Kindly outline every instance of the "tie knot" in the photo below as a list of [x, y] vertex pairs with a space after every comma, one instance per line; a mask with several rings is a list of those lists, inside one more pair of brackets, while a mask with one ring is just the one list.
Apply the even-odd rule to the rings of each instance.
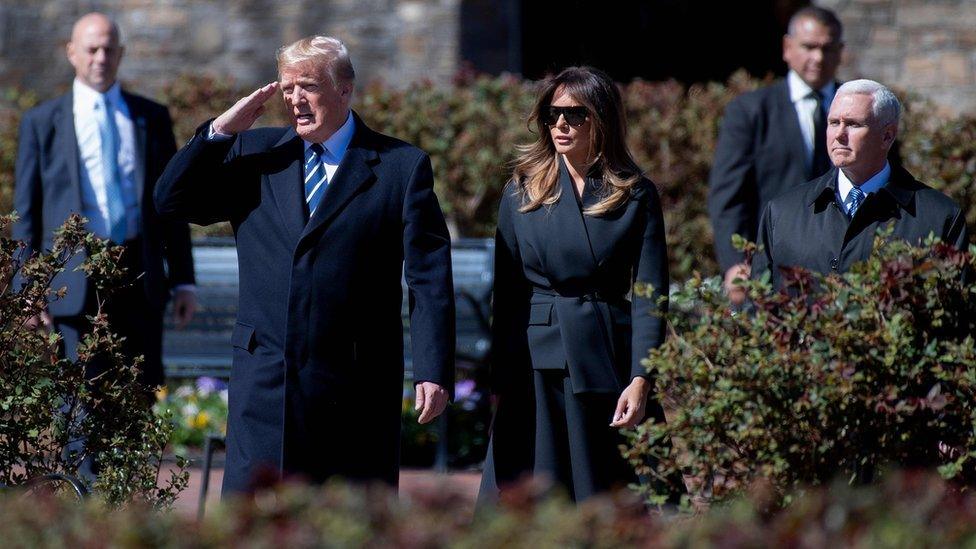
[[855, 186], [851, 189], [850, 193], [853, 199], [859, 201], [864, 198], [865, 194], [860, 188]]
[[319, 143], [314, 143], [310, 146], [310, 150], [312, 150], [315, 154], [320, 155], [324, 152], [324, 147]]
[[818, 104], [822, 104], [824, 99], [822, 93], [818, 90], [811, 90], [806, 97], [814, 99]]

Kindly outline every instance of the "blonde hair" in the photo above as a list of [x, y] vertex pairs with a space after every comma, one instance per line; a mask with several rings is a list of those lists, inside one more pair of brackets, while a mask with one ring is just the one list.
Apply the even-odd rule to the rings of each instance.
[[596, 152], [590, 169], [601, 174], [600, 202], [582, 210], [585, 215], [598, 216], [610, 212], [628, 200], [633, 186], [642, 177], [642, 173], [626, 146], [625, 137], [626, 122], [620, 92], [611, 78], [600, 70], [589, 67], [570, 67], [544, 82], [538, 99], [527, 122], [538, 130], [538, 137], [534, 143], [516, 146], [520, 154], [514, 163], [513, 179], [516, 183], [516, 190], [522, 197], [521, 213], [532, 211], [544, 205], [551, 205], [559, 200], [561, 192], [559, 184], [559, 156], [552, 141], [548, 127], [542, 122], [541, 111], [550, 105], [556, 92], [562, 90], [589, 110], [591, 152]]
[[284, 67], [292, 66], [307, 63], [311, 63], [329, 75], [334, 84], [342, 83], [352, 83], [355, 79], [355, 72], [351, 62], [347, 48], [343, 42], [335, 38], [317, 35], [303, 38], [289, 45], [279, 48], [276, 54], [279, 75]]

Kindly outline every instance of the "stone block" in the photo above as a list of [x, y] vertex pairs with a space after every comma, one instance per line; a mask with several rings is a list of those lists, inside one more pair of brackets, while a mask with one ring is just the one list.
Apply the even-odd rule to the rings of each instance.
[[906, 77], [910, 79], [916, 86], [935, 86], [942, 82], [941, 65], [937, 56], [922, 54], [914, 54], [907, 57], [904, 62], [903, 69]]
[[897, 29], [886, 27], [876, 27], [871, 29], [869, 45], [867, 46], [871, 49], [892, 50], [899, 48], [901, 44], [901, 34]]
[[943, 84], [953, 86], [973, 84], [973, 74], [971, 62], [967, 55], [957, 52], [948, 52], [940, 55], [940, 64], [943, 75]]

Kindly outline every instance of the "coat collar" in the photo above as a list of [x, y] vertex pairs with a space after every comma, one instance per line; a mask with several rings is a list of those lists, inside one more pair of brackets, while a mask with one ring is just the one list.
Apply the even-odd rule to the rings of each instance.
[[810, 169], [807, 165], [807, 151], [795, 106], [792, 100], [789, 85], [785, 78], [773, 85], [778, 87], [774, 95], [776, 107], [779, 115], [774, 118], [779, 121], [779, 133], [785, 139], [792, 152], [792, 158], [801, 163], [806, 178], [811, 177]]
[[55, 146], [67, 159], [68, 175], [70, 183], [75, 192], [75, 197], [77, 201], [77, 209], [81, 208], [82, 198], [79, 151], [74, 121], [73, 104], [73, 92], [68, 92], [60, 98], [58, 106], [53, 115], [55, 131]]
[[[137, 195], [141, 205], [143, 201], [147, 171], [147, 151], [148, 147], [147, 124], [147, 112], [140, 98], [128, 93], [123, 89], [120, 94], [127, 107], [133, 124], [135, 151], [135, 169], [134, 173]], [[148, 200], [153, 200], [148, 196]]]
[[[900, 165], [892, 165], [890, 177], [887, 184], [879, 190], [877, 194], [884, 194], [891, 197], [902, 209], [906, 209], [913, 200], [915, 192], [923, 185]], [[837, 186], [837, 181], [839, 169], [835, 167], [819, 178], [809, 183], [810, 187], [807, 191], [804, 201], [807, 205], [815, 206], [818, 211], [835, 199]]]
[[335, 218], [360, 190], [376, 178], [373, 167], [380, 159], [376, 145], [376, 134], [364, 124], [360, 117], [353, 112], [355, 131], [349, 146], [325, 192], [321, 204], [306, 223], [302, 166], [303, 154], [303, 142], [292, 127], [286, 130], [269, 153], [283, 158], [283, 169], [269, 175], [271, 189], [287, 230], [296, 241], [302, 240], [316, 232]]

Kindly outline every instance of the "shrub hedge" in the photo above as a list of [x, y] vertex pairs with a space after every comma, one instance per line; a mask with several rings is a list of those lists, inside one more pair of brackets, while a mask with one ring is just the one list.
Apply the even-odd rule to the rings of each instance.
[[[412, 142], [432, 154], [437, 190], [454, 232], [460, 236], [492, 235], [499, 193], [508, 176], [507, 165], [514, 156], [514, 145], [533, 139], [524, 121], [534, 100], [535, 83], [508, 77], [459, 76], [451, 87], [437, 87], [425, 81], [400, 89], [380, 84], [370, 84], [359, 93], [354, 107], [374, 129]], [[687, 280], [695, 269], [707, 274], [715, 271], [710, 228], [706, 213], [707, 178], [723, 107], [733, 96], [761, 84], [740, 72], [724, 84], [683, 86], [675, 82], [654, 83], [637, 81], [622, 86], [629, 123], [629, 142], [638, 162], [659, 187], [663, 198], [673, 274], [676, 280]], [[968, 116], [950, 120], [936, 118], [930, 105], [909, 97], [901, 150], [907, 167], [921, 179], [945, 191], [964, 205], [970, 226], [976, 226], [976, 186], [972, 185], [976, 164], [976, 117]], [[181, 76], [167, 83], [160, 99], [170, 106], [181, 144], [201, 122], [220, 113], [248, 91], [232, 82], [212, 76]], [[34, 95], [8, 91], [0, 102], [0, 212], [9, 212], [18, 115], [36, 100]], [[273, 125], [286, 123], [282, 103], [275, 101], [259, 124]], [[225, 225], [196, 231], [200, 234], [228, 233]]]
[[[0, 486], [20, 486], [40, 476], [55, 473], [76, 476], [84, 459], [95, 456], [99, 475], [93, 482], [83, 479], [102, 501], [115, 506], [138, 500], [161, 508], [171, 504], [189, 479], [181, 459], [168, 478], [160, 478], [160, 457], [172, 430], [165, 416], [155, 416], [149, 408], [147, 389], [136, 381], [140, 357], [130, 362], [121, 352], [121, 340], [109, 331], [108, 321], [100, 306], [91, 317], [92, 328], [81, 335], [77, 361], [59, 357], [60, 334], [29, 327], [31, 318], [37, 316], [45, 306], [45, 297], [64, 296], [65, 288], [51, 288], [52, 279], [66, 268], [84, 270], [101, 300], [122, 283], [123, 271], [117, 266], [122, 247], [112, 247], [85, 230], [79, 215], [72, 215], [56, 233], [51, 252], [26, 256], [24, 244], [0, 236]], [[12, 215], [0, 216], [0, 234], [14, 220]], [[87, 437], [83, 450], [73, 443], [80, 436]], [[86, 377], [85, 372], [97, 366], [100, 375]], [[73, 261], [81, 251], [86, 255], [83, 261]]]
[[782, 498], [801, 485], [826, 483], [839, 474], [855, 482], [868, 482], [889, 467], [937, 468], [942, 475], [968, 487], [976, 484], [976, 286], [962, 279], [974, 272], [976, 247], [965, 253], [937, 241], [915, 248], [902, 241], [888, 241], [883, 233], [876, 238], [873, 256], [841, 276], [823, 276], [795, 268], [785, 273], [787, 288], [774, 290], [767, 279], [747, 282], [752, 307], [744, 312], [731, 312], [717, 276], [706, 280], [696, 275], [671, 295], [670, 334], [663, 346], [650, 352], [647, 367], [656, 373], [656, 387], [668, 411], [667, 423], [640, 425], [628, 454], [643, 471], [667, 479], [684, 473], [695, 494], [713, 502], [733, 497], [759, 480]]
[[160, 547], [400, 547], [404, 548], [557, 547], [722, 547], [726, 548], [791, 547], [917, 547], [972, 546], [976, 541], [976, 498], [971, 492], [961, 493], [935, 476], [918, 473], [894, 474], [884, 485], [853, 489], [841, 481], [832, 487], [804, 491], [788, 509], [771, 507], [764, 491], [758, 487], [745, 497], [695, 517], [650, 515], [630, 498], [622, 497], [588, 501], [578, 509], [565, 501], [533, 499], [530, 491], [496, 510], [488, 510], [473, 517], [469, 499], [448, 489], [394, 496], [383, 490], [364, 490], [335, 485], [320, 489], [285, 486], [259, 494], [255, 499], [212, 506], [202, 523], [176, 513], [157, 513], [139, 505], [112, 511], [92, 501], [84, 504], [52, 498], [0, 497], [0, 527], [6, 544], [13, 547], [100, 547], [137, 548]]

